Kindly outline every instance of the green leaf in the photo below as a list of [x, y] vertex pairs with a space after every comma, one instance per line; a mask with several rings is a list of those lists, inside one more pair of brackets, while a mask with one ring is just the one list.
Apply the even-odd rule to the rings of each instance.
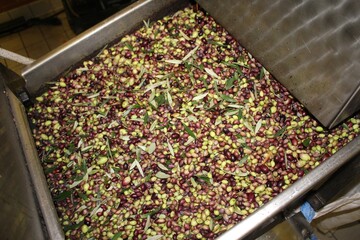
[[264, 77], [265, 73], [265, 71], [264, 67], [262, 67], [260, 72], [259, 79], [260, 80]]
[[197, 177], [208, 184], [211, 184], [211, 179], [206, 175], [199, 175], [195, 176]]
[[226, 81], [225, 86], [226, 90], [228, 90], [233, 87], [235, 80], [238, 79], [238, 75], [236, 72], [233, 77], [230, 78]]
[[215, 41], [211, 39], [209, 39], [206, 41], [210, 44], [218, 46], [223, 46], [223, 44], [219, 42]]
[[238, 120], [242, 119], [243, 116], [242, 109], [239, 109], [237, 117], [238, 117]]
[[53, 198], [54, 201], [60, 201], [64, 200], [69, 197], [71, 196], [72, 192], [73, 191], [64, 191], [55, 196]]
[[162, 105], [162, 104], [166, 103], [166, 101], [165, 94], [163, 93], [159, 95], [160, 96], [155, 97], [155, 100], [158, 106]]
[[159, 212], [161, 209], [161, 207], [157, 207], [159, 208], [156, 208], [149, 212], [143, 215], [142, 216], [142, 217], [146, 217], [147, 219], [148, 216], [152, 216]]
[[187, 70], [187, 72], [191, 72], [191, 64], [187, 62], [184, 62], [184, 65]]
[[123, 44], [130, 50], [133, 51], [134, 50], [133, 46], [129, 43], [126, 42], [126, 43]]
[[238, 163], [239, 165], [243, 164], [248, 160], [249, 156], [247, 155], [245, 156], [241, 159], [240, 160]]
[[191, 130], [186, 124], [182, 123], [186, 132], [192, 137], [195, 139], [196, 139], [196, 136], [192, 130], [191, 132]]
[[147, 111], [146, 110], [144, 117], [144, 124], [147, 124], [149, 120], [149, 116]]
[[225, 65], [236, 69], [236, 72], [242, 75], [242, 71], [238, 65], [236, 64], [225, 62], [221, 62]]
[[274, 136], [277, 137], [283, 136], [283, 135], [285, 132], [287, 128], [287, 126], [284, 126], [284, 127], [277, 131]]
[[302, 143], [304, 147], [308, 147], [309, 146], [311, 141], [310, 138], [306, 138]]
[[63, 228], [64, 232], [66, 232], [72, 230], [78, 229], [85, 223], [81, 222], [77, 224], [67, 225], [66, 224]]
[[224, 94], [220, 94], [220, 97], [224, 100], [228, 102], [237, 102], [235, 99], [229, 96]]
[[144, 181], [146, 182], [150, 181], [150, 180], [152, 176], [151, 172], [146, 176]]
[[78, 192], [79, 197], [84, 200], [87, 200], [88, 199], [87, 195], [82, 193], [83, 192]]
[[54, 171], [57, 167], [58, 166], [52, 166], [54, 167], [49, 167], [44, 169], [44, 173], [47, 174], [48, 174]]
[[112, 238], [112, 240], [116, 240], [122, 236], [123, 232], [119, 232], [115, 234]]
[[350, 130], [347, 124], [345, 123], [342, 124], [342, 125], [344, 129], [349, 130]]

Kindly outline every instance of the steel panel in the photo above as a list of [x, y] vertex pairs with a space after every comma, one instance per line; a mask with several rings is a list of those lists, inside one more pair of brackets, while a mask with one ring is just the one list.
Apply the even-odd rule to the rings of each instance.
[[35, 196], [27, 169], [25, 165], [25, 159], [19, 137], [18, 137], [15, 124], [11, 110], [10, 103], [7, 96], [12, 93], [5, 88], [5, 67], [0, 64], [0, 137], [1, 141], [0, 148], [0, 221], [0, 235], [2, 239], [45, 239], [40, 215], [39, 215]]
[[256, 0], [252, 1], [220, 0], [198, 0], [202, 7], [222, 25], [282, 83], [323, 125], [331, 128], [360, 109], [360, 99], [351, 97], [360, 90], [360, 1], [330, 0], [310, 1], [312, 0], [294, 1], [278, 0], [267, 2]]

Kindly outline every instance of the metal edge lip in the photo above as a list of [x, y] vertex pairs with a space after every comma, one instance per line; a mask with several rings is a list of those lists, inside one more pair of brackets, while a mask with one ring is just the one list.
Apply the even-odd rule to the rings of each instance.
[[[62, 228], [60, 224], [56, 210], [50, 194], [44, 173], [37, 154], [35, 146], [26, 117], [25, 111], [23, 106], [13, 94], [9, 94], [8, 97], [14, 118], [14, 120], [22, 147], [25, 157], [26, 162], [30, 175], [32, 181], [35, 194], [37, 198], [38, 204], [46, 227], [46, 231], [48, 234], [50, 239], [54, 239], [58, 240], [65, 238]], [[6, 92], [11, 92], [8, 88]]]
[[[360, 94], [360, 85], [359, 85], [354, 92], [350, 97], [346, 103], [344, 105], [341, 110], [335, 117], [331, 122], [329, 127], [330, 129], [333, 128], [344, 120], [344, 119], [343, 115], [347, 108], [350, 106], [351, 102], [355, 101], [358, 94], [359, 96]], [[357, 100], [360, 102], [360, 99]]]
[[[74, 47], [81, 42], [93, 36], [101, 29], [109, 26], [123, 17], [128, 14], [135, 11], [153, 0], [144, 0], [142, 1], [136, 2], [125, 8], [114, 15], [102, 21], [69, 41], [58, 47], [36, 60], [32, 63], [28, 65], [23, 69], [21, 73], [27, 82], [26, 76], [27, 74], [46, 62], [50, 59], [56, 58], [59, 53], [69, 50]], [[83, 56], [84, 58], [87, 54]]]
[[320, 183], [333, 173], [349, 160], [360, 153], [360, 136], [358, 136], [327, 160], [314, 169], [309, 173], [286, 189], [273, 199], [251, 214], [232, 228], [218, 237], [217, 240], [242, 239], [268, 220], [280, 212], [295, 200], [301, 197], [311, 190], [316, 184]]
[[64, 45], [60, 46], [23, 69], [21, 74], [25, 80], [26, 84], [26, 88], [31, 95], [36, 93], [46, 81], [49, 81], [57, 77], [62, 73], [76, 64], [80, 63], [84, 59], [90, 56], [107, 44], [137, 28], [141, 25], [143, 19], [156, 19], [176, 10], [185, 5], [189, 1], [173, 0], [140, 0], [140, 1], [128, 6], [112, 16], [89, 29]]

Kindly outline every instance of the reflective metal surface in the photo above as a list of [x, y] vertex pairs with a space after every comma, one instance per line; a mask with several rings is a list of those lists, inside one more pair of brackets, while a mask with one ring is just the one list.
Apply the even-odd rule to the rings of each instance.
[[38, 200], [38, 205], [46, 227], [49, 238], [55, 240], [59, 239], [64, 239], [64, 234], [61, 226], [59, 222], [56, 210], [54, 205], [52, 199], [44, 173], [42, 168], [31, 132], [29, 126], [24, 108], [20, 101], [9, 91], [9, 100], [11, 108], [13, 113], [14, 119], [16, 125], [20, 140], [22, 149], [25, 156], [25, 162], [28, 168], [28, 171], [33, 184], [31, 188], [35, 193]]
[[107, 44], [139, 27], [143, 24], [143, 20], [150, 19], [158, 19], [173, 11], [184, 6], [189, 1], [173, 0], [142, 0], [133, 4], [111, 17], [107, 19], [79, 35], [67, 43], [57, 48], [39, 59], [25, 68], [22, 73], [23, 77], [27, 82], [26, 87], [30, 94], [34, 94], [40, 87], [43, 83], [50, 81], [63, 72], [86, 57], [90, 56]]
[[347, 145], [315, 169], [293, 184], [287, 189], [272, 200], [260, 208], [231, 229], [219, 237], [218, 240], [242, 239], [252, 232], [257, 230], [256, 229], [260, 226], [289, 206], [293, 202], [304, 196], [309, 191], [328, 177], [348, 161], [352, 158], [360, 154], [360, 135]]
[[25, 165], [25, 161], [19, 138], [18, 137], [9, 102], [8, 97], [11, 92], [6, 89], [4, 83], [5, 67], [0, 64], [0, 137], [1, 141], [0, 146], [0, 233], [1, 239], [46, 239], [43, 232], [43, 228], [36, 204], [36, 201], [29, 175]]
[[331, 128], [360, 109], [360, 2], [356, 0], [324, 0], [314, 1], [310, 0], [296, 1], [277, 0], [268, 2], [257, 0], [252, 1], [222, 0], [198, 0], [201, 6], [233, 35], [252, 54], [324, 125]]

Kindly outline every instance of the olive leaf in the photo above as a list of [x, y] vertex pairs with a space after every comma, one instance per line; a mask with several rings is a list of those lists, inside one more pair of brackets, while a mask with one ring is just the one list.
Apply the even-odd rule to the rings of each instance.
[[178, 65], [182, 63], [182, 60], [171, 59], [169, 60], [165, 60], [163, 61], [169, 63], [173, 64]]
[[149, 237], [145, 240], [157, 240], [163, 237], [163, 235], [154, 235], [156, 236]]
[[118, 238], [120, 238], [122, 236], [123, 232], [119, 232], [115, 234], [112, 238], [112, 240], [118, 240]]
[[242, 119], [243, 116], [242, 109], [239, 109], [238, 114], [237, 116], [239, 120]]
[[191, 115], [186, 118], [190, 121], [197, 122], [199, 121], [195, 116]]
[[287, 128], [287, 126], [284, 126], [284, 127], [277, 131], [274, 136], [277, 137], [283, 136], [283, 135], [285, 132]]
[[80, 223], [69, 225], [65, 225], [63, 228], [64, 232], [66, 232], [70, 230], [80, 229], [79, 228], [85, 223], [81, 222]]
[[208, 92], [195, 96], [192, 100], [192, 101], [196, 101], [200, 100], [204, 98], [208, 95]]
[[266, 68], [262, 67], [260, 72], [259, 79], [260, 81], [265, 75], [265, 69]]
[[196, 136], [192, 130], [191, 132], [191, 130], [186, 124], [182, 123], [186, 132], [192, 137], [195, 139], [196, 139]]
[[186, 39], [187, 41], [192, 40], [181, 30], [179, 30], [180, 35]]
[[144, 115], [144, 119], [143, 120], [145, 124], [147, 124], [149, 120], [149, 116], [147, 110]]
[[308, 147], [309, 146], [311, 141], [310, 138], [306, 138], [302, 143], [304, 147]]
[[225, 114], [223, 115], [228, 116], [234, 115], [238, 113], [238, 110], [233, 110], [225, 112]]
[[147, 85], [145, 90], [144, 93], [145, 93], [162, 85], [167, 83], [166, 79], [165, 81], [161, 81], [156, 83]]
[[250, 157], [247, 155], [245, 156], [241, 159], [240, 160], [238, 163], [238, 165], [244, 164], [248, 159]]
[[192, 176], [191, 179], [190, 178], [192, 186], [195, 188], [196, 188], [198, 184], [196, 182]]
[[79, 121], [75, 121], [73, 126], [72, 131], [74, 131], [77, 127], [79, 123], [77, 122]]
[[124, 141], [129, 141], [130, 139], [130, 137], [128, 136], [120, 136], [120, 139]]
[[235, 72], [234, 76], [228, 79], [227, 80], [225, 84], [226, 91], [227, 90], [228, 90], [233, 87], [235, 80], [238, 79], [238, 74]]
[[254, 132], [254, 130], [252, 126], [245, 120], [244, 120], [243, 124], [244, 124], [246, 128], [247, 128], [252, 132]]
[[66, 199], [67, 198], [71, 196], [72, 192], [73, 191], [64, 191], [60, 193], [59, 194], [54, 196], [53, 199], [53, 200], [57, 202], [57, 201], [61, 201]]
[[149, 216], [148, 214], [147, 219], [144, 229], [144, 231], [145, 233], [150, 226], [151, 226], [150, 215]]
[[236, 104], [231, 104], [227, 105], [227, 107], [239, 109], [242, 109], [243, 107], [243, 106]]
[[150, 27], [150, 19], [146, 20], [148, 21], [143, 20], [144, 25], [146, 29], [149, 29]]
[[220, 78], [212, 69], [208, 68], [204, 68], [205, 72], [212, 77], [217, 79], [221, 79]]
[[139, 160], [133, 160], [135, 161], [131, 164], [130, 169], [131, 170], [135, 168], [135, 166], [136, 166], [138, 170], [142, 177], [144, 177], [144, 173], [142, 168], [139, 162], [137, 161]]
[[131, 44], [126, 42], [126, 43], [123, 44], [130, 50], [133, 51], [134, 49], [134, 48]]
[[183, 61], [185, 61], [189, 58], [196, 52], [199, 47], [199, 45], [197, 46], [188, 53], [182, 60]]
[[170, 107], [172, 108], [173, 102], [172, 98], [169, 92], [170, 91], [165, 92], [167, 93], [167, 99]]
[[83, 148], [82, 147], [80, 151], [83, 152], [85, 152], [93, 148], [93, 145], [89, 145], [91, 146], [87, 146]]
[[86, 96], [88, 97], [86, 98], [90, 98], [88, 99], [93, 98], [94, 98], [100, 95], [100, 92], [96, 93]]
[[260, 129], [262, 125], [262, 119], [260, 119], [257, 123], [255, 127], [254, 133], [257, 134]]
[[79, 180], [75, 181], [70, 185], [69, 184], [69, 188], [73, 188], [80, 184], [80, 183], [85, 182], [88, 180], [88, 176], [94, 173], [92, 170], [94, 167], [94, 166], [89, 167], [91, 168], [87, 168], [86, 172]]
[[220, 94], [220, 97], [224, 100], [228, 102], [237, 102], [235, 99], [229, 96], [224, 94]]
[[170, 170], [166, 167], [166, 166], [161, 163], [157, 163], [158, 167], [163, 170], [166, 171]]
[[212, 232], [214, 228], [214, 222], [212, 218], [210, 218], [209, 228]]
[[170, 175], [160, 171], [156, 173], [156, 177], [161, 179], [165, 179], [170, 177]]
[[172, 156], [175, 156], [173, 148], [171, 144], [167, 138], [167, 144], [170, 152]]
[[157, 119], [151, 124], [150, 128], [150, 131], [153, 131], [157, 126], [158, 120]]
[[151, 154], [155, 151], [156, 148], [156, 144], [154, 142], [150, 142], [152, 143], [148, 146], [147, 151], [150, 155]]

